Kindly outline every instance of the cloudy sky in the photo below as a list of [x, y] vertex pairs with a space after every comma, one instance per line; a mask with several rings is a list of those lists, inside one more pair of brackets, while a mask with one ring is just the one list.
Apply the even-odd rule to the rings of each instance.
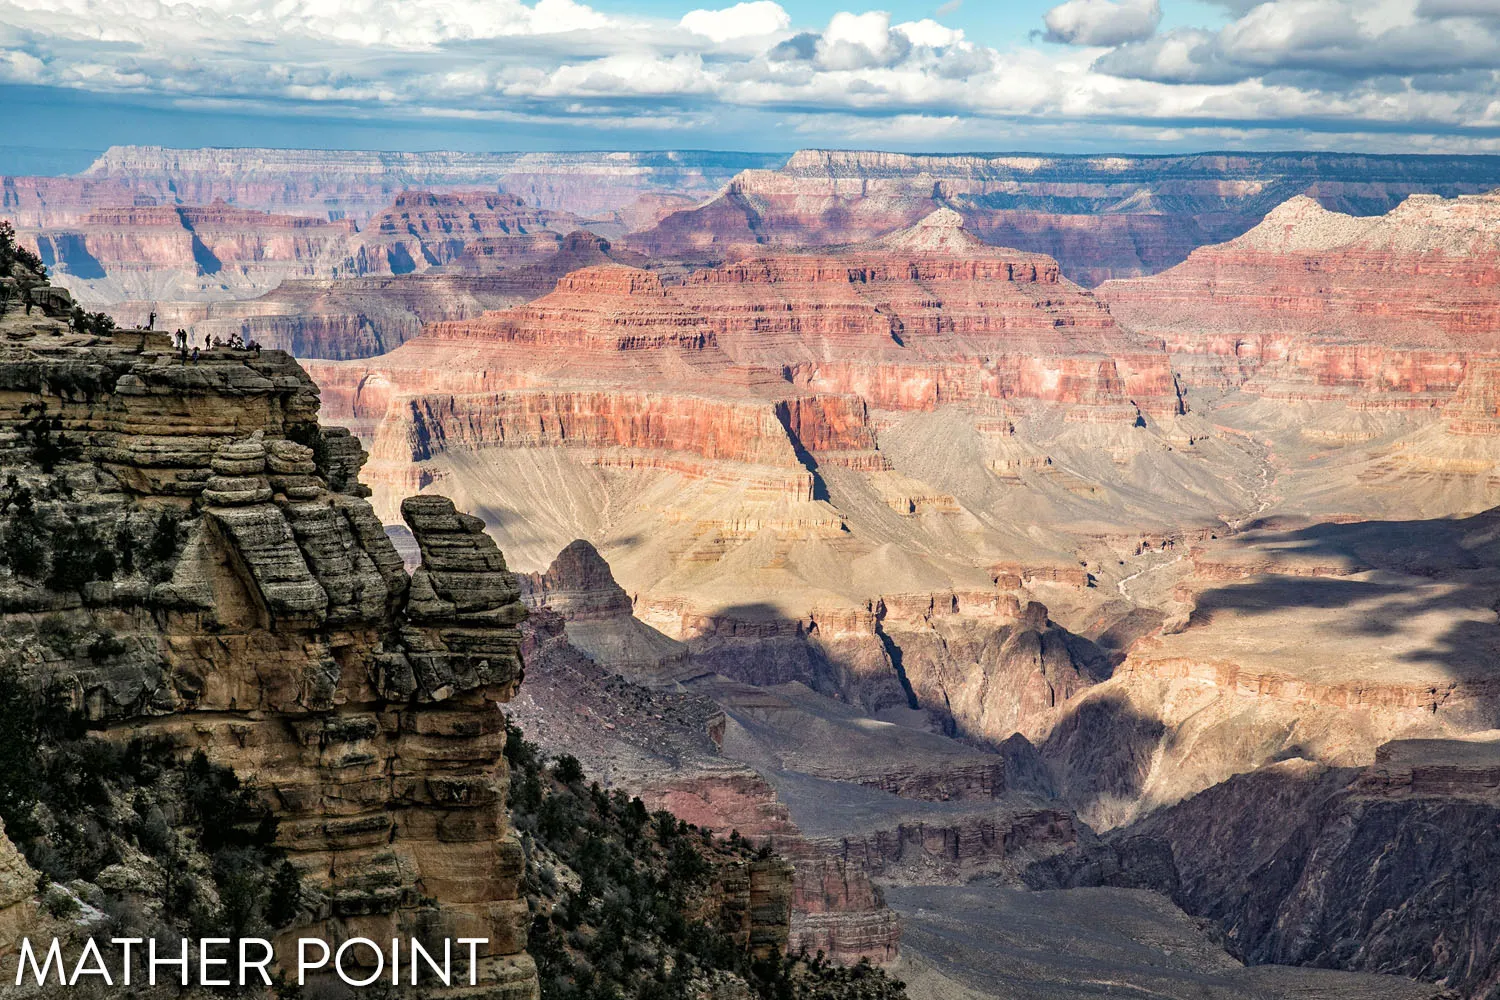
[[785, 150], [808, 146], [946, 150], [1147, 151], [1292, 148], [1500, 152], [1500, 0], [916, 0], [891, 0], [872, 7], [848, 0], [749, 0], [725, 6], [647, 0], [0, 0], [0, 106], [10, 123], [0, 133], [0, 170], [47, 167], [118, 142], [404, 148], [730, 148]]

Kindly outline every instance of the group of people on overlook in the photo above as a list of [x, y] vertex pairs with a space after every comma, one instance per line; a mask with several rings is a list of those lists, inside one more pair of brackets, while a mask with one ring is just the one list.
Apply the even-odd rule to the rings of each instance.
[[[226, 340], [216, 336], [204, 335], [202, 350], [226, 348], [235, 351], [251, 351], [258, 358], [263, 347], [254, 340], [245, 341], [237, 331]], [[192, 339], [186, 330], [179, 328], [174, 335], [174, 345], [178, 350], [182, 361], [198, 362], [200, 355], [200, 347]]]

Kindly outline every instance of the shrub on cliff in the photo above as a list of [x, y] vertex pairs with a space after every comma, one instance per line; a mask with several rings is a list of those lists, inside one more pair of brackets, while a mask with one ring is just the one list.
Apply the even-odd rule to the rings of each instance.
[[112, 333], [117, 327], [112, 317], [103, 312], [88, 313], [79, 306], [74, 305], [69, 317], [70, 325], [78, 332], [103, 336]]
[[763, 855], [741, 837], [721, 841], [662, 810], [651, 814], [640, 800], [588, 783], [581, 763], [565, 754], [550, 762], [513, 724], [507, 723], [506, 755], [511, 771], [509, 803], [527, 854], [523, 888], [533, 911], [528, 950], [537, 963], [543, 1000], [686, 1000], [707, 994], [747, 996], [763, 1000], [905, 1000], [904, 985], [867, 963], [847, 969], [807, 956], [757, 958], [714, 923], [710, 903], [716, 874], [727, 863], [744, 863]]
[[91, 737], [82, 720], [54, 693], [25, 681], [15, 669], [0, 669], [0, 813], [7, 833], [29, 862], [49, 883], [80, 881], [108, 886], [102, 897], [114, 933], [214, 936], [256, 934], [291, 923], [300, 905], [300, 882], [277, 847], [275, 819], [229, 769], [211, 763], [201, 752], [181, 761], [166, 746], [135, 741], [125, 745]]
[[18, 244], [13, 226], [8, 220], [0, 220], [0, 277], [12, 276], [20, 269], [30, 272], [45, 281], [47, 277], [46, 269], [38, 255], [25, 247]]

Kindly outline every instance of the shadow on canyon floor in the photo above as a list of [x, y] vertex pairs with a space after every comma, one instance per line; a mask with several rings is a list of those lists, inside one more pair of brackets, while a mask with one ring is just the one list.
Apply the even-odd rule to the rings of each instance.
[[1186, 631], [1236, 628], [1236, 624], [1268, 632], [1268, 642], [1284, 640], [1288, 629], [1305, 629], [1313, 650], [1321, 646], [1330, 657], [1339, 655], [1338, 642], [1362, 643], [1375, 652], [1366, 669], [1378, 669], [1380, 659], [1395, 667], [1426, 668], [1429, 673], [1456, 681], [1488, 680], [1500, 673], [1500, 515], [1499, 508], [1472, 517], [1415, 521], [1376, 521], [1346, 524], [1324, 523], [1286, 531], [1252, 531], [1225, 542], [1205, 559], [1244, 571], [1245, 577], [1199, 593]]

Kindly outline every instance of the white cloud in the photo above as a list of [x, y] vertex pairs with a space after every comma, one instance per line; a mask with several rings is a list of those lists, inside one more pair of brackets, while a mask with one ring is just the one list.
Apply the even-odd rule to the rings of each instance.
[[1048, 11], [1043, 20], [1047, 29], [1045, 37], [1048, 41], [1076, 45], [1113, 47], [1127, 42], [1143, 40], [1154, 33], [1162, 18], [1159, 0], [1070, 0]]
[[762, 37], [782, 33], [791, 26], [791, 18], [781, 6], [771, 0], [752, 0], [719, 10], [700, 9], [689, 12], [679, 21], [682, 27], [695, 34], [703, 36], [718, 44], [734, 39]]
[[287, 115], [352, 116], [389, 123], [443, 118], [582, 128], [707, 129], [717, 120], [776, 134], [819, 128], [848, 142], [960, 143], [989, 148], [1081, 137], [1090, 141], [1231, 143], [1239, 133], [1269, 145], [1316, 145], [1316, 135], [1389, 135], [1388, 144], [1486, 146], [1500, 136], [1500, 20], [1473, 13], [1492, 0], [1222, 0], [1239, 15], [1223, 29], [1183, 28], [1160, 33], [1155, 0], [1070, 0], [1047, 13], [1048, 31], [1072, 45], [992, 47], [928, 18], [893, 24], [889, 13], [857, 8], [836, 12], [824, 26], [799, 24], [774, 0], [755, 0], [693, 11], [677, 21], [601, 12], [572, 0], [0, 0], [0, 81], [149, 97], [183, 106]]
[[1462, 17], [1491, 18], [1500, 18], [1500, 4], [1493, 0], [1421, 0], [1418, 9], [1418, 14], [1424, 17], [1435, 18]]
[[915, 22], [908, 22], [896, 25], [893, 30], [902, 33], [912, 44], [938, 48], [948, 47], [964, 40], [964, 31], [957, 29], [951, 29], [931, 19], [923, 19]]
[[[1269, 0], [1256, 6], [1218, 32], [1182, 29], [1118, 48], [1101, 59], [1096, 67], [1104, 72], [1165, 82], [1231, 82], [1274, 74], [1316, 75], [1324, 80], [1317, 86], [1332, 87], [1329, 77], [1350, 81], [1338, 89], [1348, 90], [1355, 81], [1500, 69], [1500, 19], [1480, 23], [1448, 14], [1477, 7], [1476, 0], [1308, 0]], [[1426, 90], [1426, 81], [1414, 81]]]

